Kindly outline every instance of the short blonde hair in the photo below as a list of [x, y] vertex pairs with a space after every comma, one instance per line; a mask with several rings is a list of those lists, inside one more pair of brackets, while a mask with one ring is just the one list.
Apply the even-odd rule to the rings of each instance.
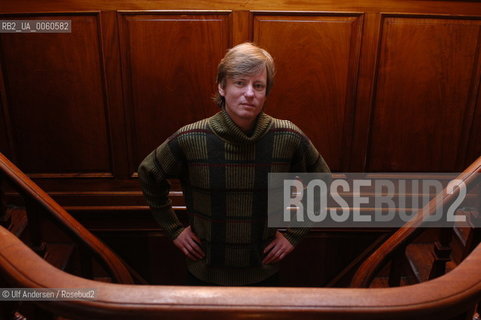
[[[225, 89], [226, 79], [237, 77], [243, 75], [254, 75], [260, 73], [265, 67], [267, 74], [266, 95], [268, 95], [273, 85], [275, 73], [275, 65], [272, 56], [265, 50], [252, 43], [246, 42], [229, 49], [224, 57], [220, 62], [218, 66], [216, 83]], [[225, 103], [225, 98], [218, 93], [220, 92], [216, 92], [214, 100], [219, 107], [223, 107]]]

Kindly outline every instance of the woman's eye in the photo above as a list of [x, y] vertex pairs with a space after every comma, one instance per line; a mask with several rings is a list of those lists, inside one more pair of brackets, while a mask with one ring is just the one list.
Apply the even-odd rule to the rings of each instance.
[[244, 84], [244, 82], [242, 81], [236, 81], [233, 83], [237, 86], [243, 86]]
[[256, 90], [263, 90], [265, 87], [265, 85], [261, 84], [255, 84], [255, 86], [254, 86]]

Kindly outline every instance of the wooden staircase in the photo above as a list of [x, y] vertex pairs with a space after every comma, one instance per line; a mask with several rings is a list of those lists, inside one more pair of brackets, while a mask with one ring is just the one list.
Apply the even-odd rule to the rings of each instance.
[[[347, 287], [353, 280], [354, 275], [365, 261], [371, 257], [381, 246], [386, 254], [392, 255], [391, 259], [384, 261], [381, 267], [377, 266], [376, 274], [368, 287], [379, 288], [397, 286], [410, 285], [430, 280], [440, 276], [452, 270], [463, 261], [480, 241], [481, 233], [480, 229], [475, 227], [481, 225], [479, 210], [481, 206], [481, 186], [476, 173], [470, 179], [469, 192], [460, 206], [455, 213], [468, 217], [467, 221], [462, 223], [458, 222], [450, 226], [434, 228], [420, 225], [404, 227], [399, 229], [392, 228], [390, 232], [387, 228], [372, 244], [363, 251], [335, 277], [326, 285], [330, 287]], [[418, 197], [418, 201], [425, 198], [425, 194], [408, 193], [408, 197]], [[443, 204], [443, 208], [449, 207], [449, 204], [453, 197]], [[385, 247], [386, 242], [398, 246], [390, 248]], [[471, 166], [463, 174], [476, 167]], [[374, 196], [369, 193], [361, 196]], [[421, 209], [418, 214], [423, 214]], [[406, 200], [409, 204], [412, 200]], [[397, 249], [399, 253], [394, 254]], [[401, 193], [396, 196], [403, 196]], [[375, 177], [375, 173], [370, 176]], [[358, 277], [357, 281], [361, 281]]]
[[468, 204], [474, 204], [474, 206], [461, 207], [458, 213], [464, 213], [467, 218], [466, 222], [455, 222], [450, 227], [435, 228], [429, 227], [424, 218], [434, 213], [437, 208], [438, 203], [442, 203], [443, 208], [447, 208], [455, 199], [459, 191], [459, 187], [451, 194], [444, 190], [429, 202], [424, 208], [419, 210], [415, 218], [398, 230], [390, 237], [363, 262], [353, 277], [351, 287], [390, 287], [414, 284], [429, 281], [452, 271], [465, 259], [480, 242], [481, 232], [479, 226], [480, 214], [476, 208], [480, 208], [481, 200], [480, 192], [481, 170], [481, 157], [457, 177], [468, 187]]
[[[83, 278], [106, 282], [126, 283], [127, 284], [146, 282], [134, 272], [114, 253], [72, 217], [5, 157], [0, 154], [0, 225], [13, 234], [16, 238], [20, 239], [40, 257], [45, 261], [58, 269]], [[0, 319], [9, 319], [20, 318], [24, 315], [28, 315], [34, 319], [45, 319], [56, 318], [52, 315], [44, 312], [29, 303], [11, 303], [2, 305]], [[11, 287], [8, 282], [0, 277], [0, 287]], [[7, 193], [20, 195], [13, 200], [6, 196]], [[36, 266], [31, 266], [33, 271]]]
[[247, 318], [270, 319], [317, 319], [348, 319], [367, 320], [382, 319], [441, 320], [468, 319], [472, 314], [474, 307], [481, 297], [481, 246], [477, 247], [459, 266], [445, 276], [411, 286], [391, 288], [259, 288], [219, 287], [147, 286], [104, 283], [72, 276], [50, 265], [42, 259], [16, 237], [0, 226], [0, 274], [17, 287], [58, 288], [66, 287], [79, 288], [97, 288], [98, 295], [94, 299], [87, 301], [61, 301], [42, 305], [46, 310], [64, 317], [75, 319], [220, 319], [243, 319]]
[[[367, 319], [460, 319], [473, 314], [474, 307], [481, 297], [481, 246], [472, 252], [479, 242], [479, 234], [474, 222], [479, 216], [476, 210], [467, 209], [472, 220], [465, 224], [439, 229], [425, 228], [420, 219], [415, 219], [407, 226], [398, 230], [386, 240], [381, 239], [365, 252], [374, 252], [366, 259], [358, 259], [361, 265], [353, 278], [352, 286], [370, 289], [290, 288], [195, 288], [172, 286], [137, 286], [126, 265], [113, 253], [84, 228], [9, 162], [0, 155], [0, 167], [3, 171], [3, 181], [7, 180], [23, 196], [24, 206], [3, 205], [1, 209], [0, 250], [0, 286], [53, 288], [60, 287], [98, 287], [103, 296], [87, 303], [75, 301], [43, 305], [39, 308], [31, 304], [10, 304], [7, 315], [3, 304], [0, 316], [19, 317], [30, 312], [38, 319], [61, 319], [57, 315], [78, 319], [132, 319], [137, 318], [156, 319], [161, 317], [185, 319], [199, 318], [240, 319], [247, 317], [286, 319], [294, 317], [302, 319], [330, 319], [334, 318]], [[481, 172], [481, 157], [460, 176], [472, 188], [480, 182], [476, 174]], [[419, 212], [420, 216], [435, 209], [431, 203]], [[441, 194], [443, 204], [449, 203], [454, 197]], [[108, 282], [128, 283], [124, 285], [113, 284]], [[408, 291], [403, 285], [411, 285]], [[8, 203], [4, 197], [2, 203]]]
[[[469, 221], [462, 226], [456, 226], [449, 228], [426, 230], [419, 236], [410, 243], [406, 245], [404, 252], [386, 264], [373, 279], [369, 287], [372, 288], [382, 288], [396, 286], [411, 285], [431, 280], [447, 273], [456, 268], [471, 252], [480, 242], [479, 240], [480, 229], [475, 227], [473, 223]], [[480, 216], [477, 210], [472, 210], [465, 215], [476, 219]]]

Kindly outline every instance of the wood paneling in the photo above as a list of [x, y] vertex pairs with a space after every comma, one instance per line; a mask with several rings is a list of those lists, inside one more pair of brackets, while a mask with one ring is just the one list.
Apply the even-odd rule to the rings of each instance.
[[272, 54], [276, 62], [277, 74], [274, 88], [267, 101], [266, 112], [280, 118], [291, 120], [299, 126], [311, 139], [333, 170], [345, 170], [346, 153], [350, 148], [357, 78], [357, 69], [359, 62], [362, 22], [362, 14], [349, 14], [315, 13], [311, 14], [273, 13], [269, 14], [255, 13], [254, 20], [254, 35], [253, 40]]
[[[481, 94], [480, 31], [481, 7], [478, 2], [449, 0], [445, 1], [392, 0], [302, 1], [265, 0], [254, 1], [188, 0], [180, 2], [172, 0], [56, 1], [4, 0], [0, 9], [1, 18], [34, 19], [71, 19], [74, 23], [73, 34], [0, 34], [1, 105], [0, 122], [0, 151], [9, 155], [47, 190], [83, 206], [116, 205], [124, 192], [140, 192], [134, 173], [139, 162], [166, 138], [183, 125], [214, 114], [218, 110], [210, 98], [214, 94], [216, 66], [228, 47], [244, 41], [254, 41], [269, 50], [277, 61], [277, 81], [267, 101], [266, 111], [274, 116], [291, 120], [305, 131], [335, 171], [457, 171], [481, 154]], [[139, 197], [131, 200], [132, 205], [139, 205]]]
[[361, 54], [359, 68], [357, 94], [354, 125], [352, 141], [352, 145], [349, 156], [349, 171], [356, 172], [365, 172], [367, 156], [367, 148], [369, 141], [369, 128], [371, 108], [373, 80], [375, 72], [376, 58], [376, 50], [378, 46], [378, 40], [380, 32], [380, 14], [368, 13], [363, 16], [363, 38], [361, 48]]
[[127, 101], [128, 121], [130, 125], [130, 140], [132, 163], [131, 169], [133, 173], [145, 156], [183, 125], [202, 119], [215, 113], [218, 109], [211, 99], [216, 89], [215, 80], [217, 65], [230, 45], [230, 12], [214, 12], [190, 13], [164, 12], [143, 14], [122, 12], [120, 16], [121, 26], [120, 31], [125, 77], [124, 90]]
[[[477, 95], [476, 108], [472, 118], [469, 135], [466, 139], [468, 143], [467, 149], [468, 151], [464, 162], [466, 165], [475, 161], [481, 154], [481, 82], [481, 76], [477, 76], [477, 85], [475, 88], [478, 94]], [[481, 55], [479, 51], [478, 51], [478, 71], [481, 67], [481, 63], [479, 61], [481, 59]]]
[[72, 33], [56, 34], [1, 34], [0, 39], [2, 64], [9, 118], [18, 165], [25, 171], [31, 173], [77, 174], [88, 173], [107, 173], [111, 171], [108, 125], [106, 119], [107, 108], [106, 104], [102, 53], [100, 43], [99, 15], [95, 13], [87, 14], [24, 15], [2, 16], [3, 19], [49, 19], [72, 20], [73, 29]]
[[474, 98], [477, 93], [473, 88], [477, 87], [478, 70], [479, 40], [481, 20], [458, 17], [414, 16], [392, 16], [386, 15], [382, 21], [382, 32], [373, 111], [367, 167], [368, 171], [446, 171], [459, 169], [457, 163], [459, 154], [465, 154], [462, 140], [465, 130], [470, 129]]
[[[233, 0], [111, 0], [73, 0], [61, 1], [3, 0], [0, 9], [1, 18], [34, 19], [71, 19], [74, 27], [72, 34], [0, 34], [0, 151], [10, 153], [23, 170], [31, 173], [42, 186], [86, 224], [101, 235], [155, 283], [181, 283], [185, 273], [178, 266], [183, 258], [169, 240], [161, 235], [147, 208], [134, 173], [139, 162], [166, 138], [183, 125], [211, 115], [219, 110], [210, 100], [215, 91], [216, 66], [228, 47], [244, 41], [254, 41], [271, 52], [276, 60], [278, 72], [275, 85], [265, 110], [274, 116], [291, 120], [305, 131], [335, 171], [453, 171], [461, 169], [481, 154], [481, 88], [480, 37], [481, 7], [478, 1], [360, 0], [337, 1]], [[345, 233], [338, 236], [332, 229], [308, 239], [284, 262], [283, 279], [293, 285], [323, 284], [347, 263], [348, 259], [369, 242], [371, 235]], [[124, 251], [125, 245], [133, 241], [147, 259], [139, 258], [138, 250]], [[157, 250], [165, 250], [175, 263], [165, 265]], [[174, 205], [182, 206], [181, 192], [173, 197]], [[180, 190], [179, 183], [173, 183], [174, 190]], [[301, 258], [305, 265], [298, 269]]]
[[1, 12], [46, 12], [64, 10], [80, 10], [84, 11], [93, 10], [100, 10], [104, 11], [117, 10], [230, 10], [238, 11], [247, 10], [274, 10], [297, 11], [355, 11], [360, 10], [373, 13], [386, 12], [398, 12], [417, 13], [415, 12], [466, 14], [479, 14], [481, 10], [478, 0], [467, 0], [463, 1], [455, 0], [427, 0], [423, 1], [415, 0], [342, 0], [320, 0], [312, 1], [292, 0], [288, 1], [284, 0], [188, 0], [181, 1], [177, 0], [70, 0], [63, 1], [52, 0], [2, 0]]
[[109, 110], [108, 119], [109, 128], [111, 133], [112, 169], [115, 178], [120, 179], [128, 178], [129, 174], [128, 165], [128, 158], [126, 155], [126, 131], [124, 102], [122, 91], [122, 72], [120, 60], [119, 40], [119, 36], [117, 18], [117, 13], [112, 11], [101, 13], [101, 22], [102, 38], [105, 66], [107, 94]]

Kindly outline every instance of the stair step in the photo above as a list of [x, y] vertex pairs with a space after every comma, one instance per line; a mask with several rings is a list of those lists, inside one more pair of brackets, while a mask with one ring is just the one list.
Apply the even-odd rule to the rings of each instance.
[[112, 279], [109, 277], [105, 277], [105, 276], [103, 277], [94, 277], [93, 280], [102, 282], [111, 283], [112, 283]]
[[[421, 282], [428, 281], [434, 260], [434, 256], [433, 251], [434, 243], [413, 243], [415, 244], [408, 245], [406, 249], [406, 255], [416, 281], [417, 282]], [[451, 260], [446, 263], [446, 273], [450, 271], [456, 267], [456, 264]]]
[[46, 247], [46, 251], [44, 259], [48, 262], [54, 266], [62, 270], [65, 270], [75, 249], [75, 245], [70, 243], [47, 243]]
[[11, 224], [9, 230], [9, 231], [13, 233], [16, 237], [21, 238], [21, 237], [27, 226], [28, 220], [27, 221], [27, 216], [25, 208], [19, 207], [15, 207], [11, 208], [7, 208], [7, 212], [10, 214], [11, 218]]
[[[389, 283], [388, 282], [389, 278], [387, 276], [385, 277], [375, 277], [371, 283], [370, 288], [385, 288], [389, 287]], [[401, 277], [400, 286], [404, 286], [412, 284], [412, 281], [409, 280], [409, 277]]]
[[407, 246], [406, 251], [406, 256], [417, 282], [422, 282], [428, 280], [431, 269], [434, 259], [433, 252], [432, 254], [433, 247], [433, 243], [415, 243]]

